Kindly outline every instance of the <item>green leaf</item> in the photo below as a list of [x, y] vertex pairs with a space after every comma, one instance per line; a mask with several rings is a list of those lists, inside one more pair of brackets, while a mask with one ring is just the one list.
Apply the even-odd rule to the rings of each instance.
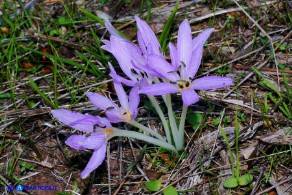
[[172, 186], [168, 186], [164, 191], [163, 189], [163, 194], [166, 195], [178, 195], [178, 193], [176, 189]]
[[[145, 101], [144, 104], [144, 108], [158, 115], [156, 110], [154, 106], [152, 105], [151, 101]], [[166, 108], [162, 105], [160, 106], [163, 113], [165, 112]]]
[[73, 23], [64, 16], [62, 16], [58, 18], [58, 23], [61, 25], [65, 25], [69, 23]]
[[226, 179], [223, 184], [224, 187], [227, 188], [234, 188], [238, 186], [238, 182], [236, 178], [235, 177], [231, 177], [227, 179]]
[[239, 177], [238, 181], [240, 186], [245, 186], [249, 184], [253, 181], [253, 176], [252, 175], [248, 173], [248, 174], [243, 175]]
[[260, 85], [261, 84], [268, 88], [279, 95], [280, 96], [281, 96], [280, 92], [277, 88], [272, 82], [267, 79], [262, 80], [264, 81], [260, 81]]
[[145, 184], [145, 187], [150, 191], [156, 191], [160, 190], [160, 189], [162, 185], [161, 186], [161, 181], [159, 180], [155, 180], [151, 181], [147, 181]]
[[231, 123], [233, 121], [228, 117], [224, 117], [222, 120], [223, 123], [226, 124]]
[[56, 36], [54, 35], [58, 36], [62, 35], [62, 30], [58, 29], [55, 29], [50, 31], [50, 36]]
[[241, 121], [244, 122], [246, 121], [245, 115], [242, 113], [240, 116]]
[[161, 49], [164, 53], [166, 50], [167, 46], [167, 42], [170, 32], [170, 30], [174, 21], [175, 16], [178, 9], [179, 3], [179, 2], [178, 0], [169, 18], [164, 26], [164, 27], [161, 34], [159, 38], [159, 41], [161, 45]]
[[267, 44], [269, 40], [268, 37], [264, 36], [263, 37], [262, 36], [260, 40], [263, 45]]
[[221, 119], [217, 118], [213, 121], [213, 126], [218, 126], [220, 122], [220, 120]]
[[10, 93], [4, 93], [0, 94], [0, 99], [12, 98], [13, 95]]
[[200, 124], [202, 123], [203, 119], [203, 118], [202, 114], [198, 113], [191, 112], [193, 113], [187, 113], [187, 114], [186, 118], [188, 123], [191, 124], [193, 129], [197, 129]]

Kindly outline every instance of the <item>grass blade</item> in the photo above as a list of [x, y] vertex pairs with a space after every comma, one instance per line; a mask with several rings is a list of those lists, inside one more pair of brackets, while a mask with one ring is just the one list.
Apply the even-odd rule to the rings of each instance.
[[29, 76], [28, 78], [29, 82], [32, 88], [41, 96], [43, 100], [53, 108], [56, 109], [58, 108], [58, 104], [57, 106], [54, 102], [53, 103], [50, 99], [45, 93], [41, 91], [41, 90], [33, 80], [33, 78], [32, 80]]
[[161, 45], [162, 52], [165, 52], [167, 47], [167, 42], [170, 32], [170, 30], [174, 21], [175, 16], [178, 9], [179, 3], [179, 2], [178, 0], [174, 8], [174, 9], [171, 14], [163, 29], [161, 34], [159, 38], [159, 41]]

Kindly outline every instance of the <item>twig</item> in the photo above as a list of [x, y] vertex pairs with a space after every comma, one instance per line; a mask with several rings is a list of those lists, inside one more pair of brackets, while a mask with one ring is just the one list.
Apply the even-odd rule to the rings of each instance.
[[267, 188], [267, 189], [256, 194], [256, 195], [260, 195], [265, 193], [268, 192], [274, 188], [275, 188], [283, 184], [292, 180], [292, 176], [289, 177], [285, 180], [276, 184], [269, 188]]
[[213, 156], [214, 150], [217, 143], [218, 135], [220, 131], [220, 129], [219, 129], [221, 126], [222, 120], [225, 114], [225, 107], [222, 112], [220, 117], [220, 121], [218, 126], [216, 136], [215, 134], [215, 139], [212, 150], [210, 156], [211, 158]]
[[211, 69], [211, 70], [208, 71], [204, 73], [199, 75], [200, 76], [208, 75], [209, 73], [221, 68], [226, 66], [232, 64], [232, 63], [247, 57], [262, 50], [264, 47], [260, 47], [262, 48], [259, 48], [253, 51], [246, 54], [235, 59], [226, 63], [226, 64], [221, 65]]
[[[237, 88], [238, 87], [242, 84], [249, 78], [254, 74], [254, 72], [250, 72], [246, 77], [237, 84]], [[232, 89], [223, 96], [223, 99], [230, 95], [236, 88], [236, 87]], [[262, 68], [269, 60], [268, 58], [266, 61], [265, 61], [261, 64], [256, 67], [258, 69]]]
[[276, 58], [275, 51], [273, 44], [273, 40], [272, 39], [266, 31], [251, 17], [243, 8], [240, 4], [238, 4], [236, 0], [233, 0], [233, 1], [241, 10], [254, 24], [258, 27], [263, 34], [265, 34], [266, 38], [267, 36], [269, 40], [271, 45], [271, 49], [273, 54], [276, 68], [277, 72], [277, 76], [279, 89], [280, 91], [280, 82], [278, 68], [278, 63]]
[[260, 173], [257, 179], [256, 184], [255, 184], [253, 189], [250, 195], [252, 195], [257, 191], [259, 183], [263, 175], [264, 171], [264, 167], [261, 167], [260, 169]]
[[[190, 23], [192, 23], [204, 20], [208, 18], [213, 17], [215, 16], [224, 14], [232, 12], [241, 11], [245, 9], [248, 9], [248, 7], [240, 7], [242, 8], [238, 7], [240, 8], [231, 8], [223, 10], [218, 11], [214, 13], [207, 14], [207, 15], [196, 18], [189, 20]], [[267, 5], [274, 3], [276, 1], [271, 1], [269, 2], [265, 2], [263, 5], [263, 3], [258, 5], [258, 6]]]

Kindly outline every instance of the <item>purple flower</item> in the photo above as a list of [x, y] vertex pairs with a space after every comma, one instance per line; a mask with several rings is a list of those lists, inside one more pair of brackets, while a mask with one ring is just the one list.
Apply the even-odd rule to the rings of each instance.
[[179, 92], [181, 93], [184, 106], [188, 106], [199, 101], [199, 97], [194, 90], [208, 90], [215, 89], [232, 85], [233, 83], [232, 79], [227, 77], [209, 76], [193, 80], [194, 77], [197, 72], [201, 62], [203, 51], [203, 46], [213, 29], [207, 29], [200, 34], [194, 39], [192, 39], [191, 30], [188, 20], [185, 19], [179, 27], [177, 43], [177, 49], [171, 42], [169, 45], [171, 61], [171, 64], [166, 61], [165, 58], [155, 54], [149, 55], [146, 62], [148, 66], [152, 71], [156, 71], [160, 78], [164, 79], [165, 83], [151, 84], [152, 85], [143, 86], [139, 93], [151, 95], [162, 95]]
[[87, 165], [81, 174], [81, 178], [85, 178], [94, 170], [99, 167], [104, 160], [105, 159], [107, 142], [107, 137], [112, 131], [112, 127], [110, 123], [107, 119], [101, 117], [97, 117], [87, 114], [82, 114], [68, 110], [64, 109], [59, 109], [57, 110], [52, 110], [53, 116], [63, 123], [78, 130], [85, 132], [90, 133], [89, 135], [72, 135], [64, 142], [69, 146], [77, 150], [82, 150], [89, 149], [94, 150], [93, 154], [90, 159]]
[[114, 80], [114, 86], [120, 103], [120, 107], [108, 98], [96, 93], [88, 92], [85, 93], [92, 103], [97, 107], [105, 111], [107, 117], [109, 121], [115, 123], [128, 121], [132, 120], [137, 116], [138, 112], [138, 107], [140, 100], [140, 98], [138, 92], [138, 86], [134, 86], [131, 90], [128, 98], [125, 91], [121, 84], [122, 83], [116, 82]]
[[123, 83], [129, 86], [133, 86], [138, 83], [140, 86], [144, 85], [148, 83], [152, 83], [154, 76], [158, 76], [156, 72], [149, 69], [145, 63], [148, 55], [153, 54], [160, 56], [162, 56], [160, 50], [160, 46], [159, 42], [156, 37], [155, 34], [145, 21], [141, 20], [139, 17], [135, 17], [137, 23], [138, 29], [137, 36], [139, 47], [121, 36], [119, 34], [110, 23], [109, 21], [105, 20], [105, 24], [107, 29], [111, 35], [110, 40], [102, 40], [105, 44], [102, 48], [111, 53], [112, 53], [117, 60], [122, 70], [127, 76], [131, 80], [128, 80], [116, 74], [116, 73], [111, 65], [110, 66], [111, 71], [110, 76], [115, 80]]

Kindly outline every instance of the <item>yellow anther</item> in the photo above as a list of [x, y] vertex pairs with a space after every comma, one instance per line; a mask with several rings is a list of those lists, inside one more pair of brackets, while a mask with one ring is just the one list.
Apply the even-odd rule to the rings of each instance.
[[131, 120], [131, 116], [130, 112], [126, 112], [122, 115], [124, 115], [126, 119], [126, 121]]
[[106, 128], [105, 130], [104, 128], [104, 133], [108, 134], [112, 133], [113, 130], [110, 128]]
[[177, 82], [178, 90], [179, 91], [180, 91], [188, 89], [190, 86], [190, 82], [188, 81], [179, 81]]

